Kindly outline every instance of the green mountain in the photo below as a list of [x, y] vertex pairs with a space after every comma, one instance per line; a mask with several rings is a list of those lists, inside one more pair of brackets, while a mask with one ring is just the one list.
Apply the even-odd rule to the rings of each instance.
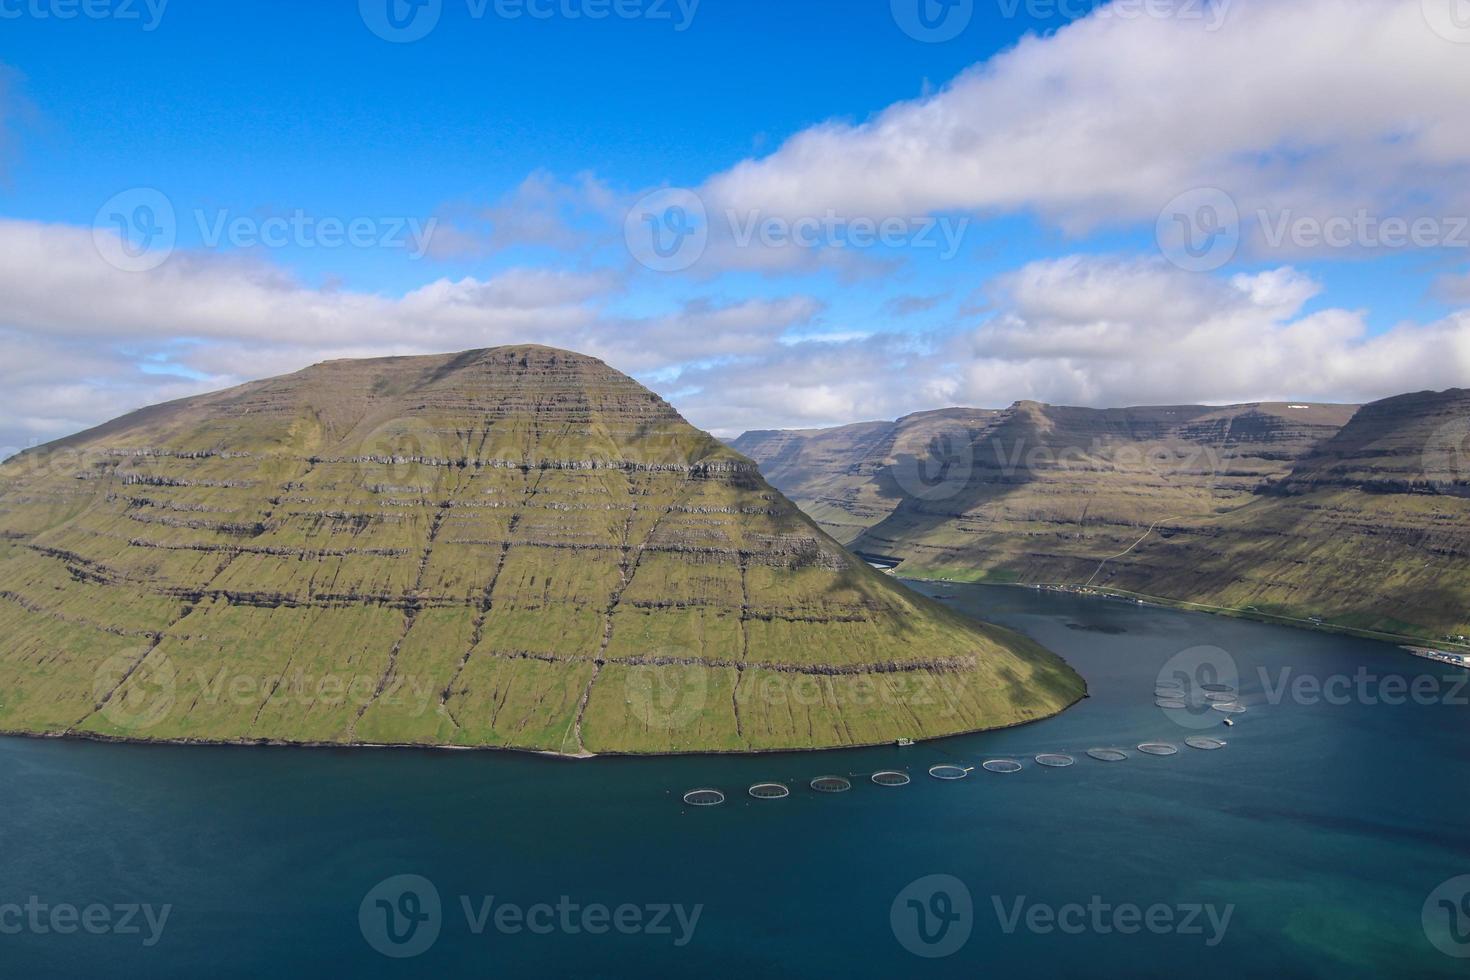
[[772, 750], [853, 745], [1009, 726], [1055, 714], [1084, 695], [1083, 681], [1057, 658], [1016, 635], [957, 616], [855, 560], [763, 480], [753, 463], [690, 426], [662, 399], [595, 359], [533, 346], [439, 356], [330, 362], [287, 376], [146, 409], [0, 465], [0, 731], [174, 740], [498, 746], [566, 753]]
[[1366, 406], [1259, 404], [1217, 408], [1193, 406], [1094, 410], [1021, 403], [1002, 411], [958, 409], [829, 430], [748, 433], [734, 444], [834, 535], [862, 554], [899, 560], [908, 575], [1103, 587], [1146, 595], [1436, 640], [1470, 631], [1470, 393], [1452, 391], [1401, 396]]

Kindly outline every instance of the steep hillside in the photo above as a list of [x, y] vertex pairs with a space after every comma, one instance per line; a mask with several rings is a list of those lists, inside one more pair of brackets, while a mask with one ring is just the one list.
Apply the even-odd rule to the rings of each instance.
[[443, 356], [334, 362], [216, 394], [149, 408], [0, 465], [0, 730], [182, 740], [506, 746], [571, 754], [834, 747], [1011, 725], [1053, 714], [1083, 695], [1082, 681], [1055, 657], [1016, 636], [962, 619], [875, 573], [841, 549], [762, 479], [752, 463], [687, 424], [665, 401], [595, 359], [548, 348], [514, 347]]
[[[1364, 407], [1283, 404], [1095, 410], [1021, 403], [999, 414], [950, 410], [864, 428], [865, 447], [844, 454], [847, 429], [789, 434], [779, 455], [766, 448], [783, 444], [775, 433], [748, 434], [735, 444], [761, 463], [768, 476], [863, 554], [903, 559], [900, 570], [910, 575], [1093, 586], [1434, 639], [1470, 630], [1470, 392], [1404, 395]], [[937, 474], [936, 460], [949, 459], [950, 474], [930, 488], [915, 477], [914, 452]]]

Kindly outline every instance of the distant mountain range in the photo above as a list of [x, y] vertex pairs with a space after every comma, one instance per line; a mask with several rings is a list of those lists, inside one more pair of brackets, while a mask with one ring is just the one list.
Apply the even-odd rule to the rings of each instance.
[[594, 358], [540, 347], [509, 347], [440, 356], [328, 362], [292, 375], [145, 409], [0, 465], [0, 731], [186, 741], [513, 747], [565, 754], [775, 750], [869, 744], [1015, 725], [1056, 713], [1085, 695], [1084, 682], [1059, 659], [1022, 637], [957, 615], [856, 560], [765, 482], [752, 463], [688, 424], [661, 398]]
[[1287, 403], [1106, 409], [1065, 408], [1024, 401], [1004, 410], [950, 409], [824, 430], [748, 432], [732, 443], [840, 542], [913, 576], [1096, 587], [1433, 640], [1470, 631], [1470, 391], [1409, 394], [1363, 406]]

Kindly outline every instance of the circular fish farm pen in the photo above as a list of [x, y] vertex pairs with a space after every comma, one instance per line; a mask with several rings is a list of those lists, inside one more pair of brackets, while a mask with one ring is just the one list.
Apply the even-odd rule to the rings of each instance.
[[1236, 689], [1231, 685], [1218, 683], [1200, 684], [1201, 689], [1206, 692], [1225, 693], [1233, 693]]
[[1011, 774], [1021, 771], [1023, 767], [1020, 763], [1009, 759], [995, 759], [983, 762], [983, 768], [990, 772], [1004, 774]]
[[1119, 749], [1107, 748], [1095, 748], [1088, 750], [1087, 754], [1092, 758], [1099, 761], [1108, 762], [1120, 762], [1124, 761], [1128, 758], [1127, 753]]
[[1145, 754], [1159, 757], [1177, 755], [1179, 751], [1178, 747], [1170, 743], [1155, 742], [1151, 743], [1144, 743], [1137, 746], [1138, 751]]
[[718, 806], [726, 801], [725, 794], [717, 789], [694, 789], [684, 794], [683, 799], [687, 805], [705, 807]]
[[1220, 739], [1207, 736], [1191, 736], [1185, 739], [1186, 744], [1193, 748], [1203, 750], [1218, 750], [1226, 747], [1227, 743]]
[[1210, 706], [1215, 711], [1227, 714], [1240, 714], [1245, 713], [1247, 709], [1244, 706], [1232, 701], [1233, 702], [1215, 703]]
[[968, 776], [971, 770], [956, 765], [946, 764], [932, 766], [928, 771], [930, 776], [939, 780], [952, 781], [964, 779]]
[[1168, 709], [1185, 709], [1189, 707], [1186, 701], [1178, 699], [1172, 699], [1160, 698], [1155, 701], [1157, 707]]
[[755, 799], [769, 800], [782, 799], [790, 795], [790, 789], [782, 783], [758, 783], [749, 787], [748, 794]]
[[810, 788], [819, 793], [832, 794], [847, 792], [852, 789], [852, 784], [847, 778], [839, 776], [823, 776], [813, 779], [810, 783]]
[[1204, 696], [1205, 700], [1211, 702], [1232, 702], [1236, 700], [1238, 695], [1233, 692], [1215, 692], [1206, 692]]
[[1035, 762], [1041, 766], [1055, 768], [1062, 768], [1069, 767], [1075, 764], [1075, 759], [1069, 755], [1053, 753], [1048, 753], [1035, 756]]
[[908, 785], [911, 780], [907, 773], [895, 771], [881, 771], [872, 775], [871, 779], [873, 783], [881, 786], [896, 787]]
[[1155, 690], [1154, 694], [1155, 698], [1176, 699], [1185, 697], [1185, 691], [1181, 688], [1164, 688], [1162, 687]]

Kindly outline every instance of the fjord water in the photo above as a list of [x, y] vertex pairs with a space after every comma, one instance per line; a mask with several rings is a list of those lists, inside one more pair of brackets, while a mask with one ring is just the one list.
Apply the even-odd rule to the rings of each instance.
[[[7, 976], [575, 975], [1114, 976], [1463, 976], [1469, 964], [1432, 946], [1421, 919], [1426, 900], [1444, 881], [1470, 873], [1470, 711], [1464, 671], [1420, 660], [1384, 644], [1226, 619], [1013, 588], [962, 586], [929, 589], [957, 607], [1022, 631], [1065, 656], [1088, 680], [1092, 697], [1057, 718], [1022, 728], [910, 747], [756, 757], [566, 761], [499, 753], [157, 747], [0, 739], [0, 904], [172, 908], [156, 945], [140, 913], [138, 934], [63, 934], [0, 913], [0, 972]], [[1184, 728], [1153, 703], [1156, 677], [1172, 656], [1201, 644], [1223, 648], [1239, 667], [1243, 713], [1234, 727]], [[437, 940], [415, 958], [385, 958], [365, 938], [358, 911], [378, 883], [403, 874], [429, 879], [443, 904]], [[700, 912], [691, 929], [667, 913], [668, 932], [496, 929], [494, 908], [567, 904], [635, 907], [645, 927], [665, 904]], [[1016, 910], [1096, 904], [1169, 907], [1177, 924], [1197, 905], [1230, 915], [1223, 932], [1202, 912], [1189, 929], [1117, 930], [1118, 921], [1088, 912], [1076, 934], [1009, 924]], [[894, 902], [911, 883], [935, 874], [959, 880], [974, 912], [969, 938], [950, 957], [932, 958], [907, 915], [959, 915], [966, 896], [950, 885], [943, 904]], [[1027, 763], [1014, 776], [977, 771], [957, 783], [930, 779], [928, 766], [1002, 757]], [[725, 790], [725, 806], [699, 810], [682, 805], [681, 792], [702, 785]], [[1278, 687], [1301, 677], [1344, 678], [1330, 698]], [[852, 774], [852, 792], [821, 797], [806, 782], [825, 773]], [[761, 779], [789, 782], [789, 799], [756, 802], [743, 791]], [[911, 786], [883, 789], [865, 777], [883, 767], [911, 770]], [[1156, 759], [1133, 750], [1150, 739], [1180, 743], [1180, 755]], [[1051, 770], [1031, 763], [1037, 752], [1071, 752], [1077, 765]], [[1220, 752], [1182, 748], [1184, 737], [1204, 733], [1229, 740]], [[1083, 754], [1098, 745], [1129, 749], [1127, 762], [1103, 764]], [[1420, 681], [1420, 697], [1403, 698], [1391, 678]], [[492, 895], [491, 918], [478, 934], [474, 923]]]

